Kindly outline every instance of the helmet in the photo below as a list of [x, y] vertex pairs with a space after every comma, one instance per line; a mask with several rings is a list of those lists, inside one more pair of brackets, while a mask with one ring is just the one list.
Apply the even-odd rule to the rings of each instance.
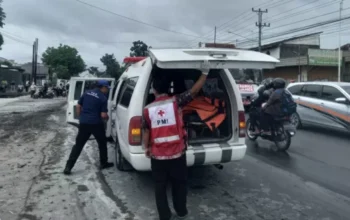
[[265, 89], [269, 89], [273, 87], [272, 82], [273, 82], [273, 78], [267, 78], [263, 80], [262, 83], [264, 85]]
[[285, 88], [286, 84], [285, 80], [281, 78], [275, 78], [272, 83], [274, 89], [278, 89]]
[[263, 96], [265, 99], [269, 99], [270, 95], [271, 95], [271, 91], [270, 90], [266, 90], [263, 92]]
[[268, 85], [272, 83], [273, 79], [274, 78], [265, 78], [267, 79], [263, 80], [263, 85], [267, 87], [268, 87]]

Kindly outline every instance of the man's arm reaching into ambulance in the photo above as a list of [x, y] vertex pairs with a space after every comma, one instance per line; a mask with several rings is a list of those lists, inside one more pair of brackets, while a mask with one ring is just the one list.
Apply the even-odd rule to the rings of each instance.
[[196, 82], [192, 87], [191, 89], [183, 93], [176, 96], [177, 103], [179, 107], [183, 107], [192, 101], [195, 96], [197, 95], [204, 85], [206, 81], [208, 73], [209, 73], [210, 69], [210, 65], [209, 61], [204, 61], [201, 67], [202, 74]]
[[204, 61], [201, 67], [202, 74], [196, 82], [192, 87], [190, 90], [190, 93], [192, 97], [195, 97], [197, 95], [204, 85], [210, 70], [210, 65], [209, 61]]

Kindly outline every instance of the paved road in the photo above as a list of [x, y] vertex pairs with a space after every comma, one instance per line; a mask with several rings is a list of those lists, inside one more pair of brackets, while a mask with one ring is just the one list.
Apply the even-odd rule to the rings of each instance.
[[[349, 139], [346, 134], [333, 134], [320, 129], [308, 128], [298, 132], [288, 153], [274, 152], [270, 142], [260, 140], [256, 143], [247, 140], [248, 148], [247, 155], [244, 160], [238, 163], [227, 164], [222, 171], [212, 167], [200, 167], [191, 169], [189, 189], [189, 206], [192, 213], [191, 219], [272, 219], [318, 219], [332, 219], [337, 220], [350, 219], [350, 183], [350, 164], [348, 158], [350, 151]], [[152, 203], [152, 183], [150, 175], [137, 173], [122, 173], [114, 171], [106, 175], [106, 179], [115, 194], [129, 199], [127, 203], [130, 211], [140, 216], [146, 216], [149, 212], [154, 210]]]
[[[65, 125], [63, 101], [34, 101], [29, 99], [12, 102], [0, 108], [1, 129], [0, 158], [0, 219], [78, 219], [111, 219], [150, 220], [157, 219], [154, 201], [152, 179], [150, 173], [120, 172], [113, 168], [101, 172], [98, 168], [98, 154], [95, 140], [89, 141], [71, 176], [67, 177], [61, 174], [66, 160], [74, 141], [77, 129]], [[295, 220], [299, 219], [312, 220], [337, 220], [350, 219], [350, 163], [348, 159], [350, 150], [348, 134], [338, 134], [320, 129], [308, 128], [298, 132], [288, 153], [277, 153], [272, 150], [269, 142], [258, 140], [257, 144], [247, 140], [248, 148], [246, 157], [241, 162], [225, 164], [223, 171], [210, 166], [190, 168], [188, 205], [191, 212], [190, 220], [224, 220], [229, 219], [248, 220]], [[109, 144], [110, 160], [114, 160], [114, 151], [113, 144]]]

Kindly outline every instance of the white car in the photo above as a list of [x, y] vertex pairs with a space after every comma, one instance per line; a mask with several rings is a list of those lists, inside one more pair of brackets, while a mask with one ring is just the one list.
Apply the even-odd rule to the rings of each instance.
[[291, 119], [293, 124], [298, 127], [309, 125], [318, 126], [329, 129], [350, 132], [350, 83], [344, 82], [300, 82], [298, 83], [292, 83], [288, 85], [287, 90], [292, 94], [295, 101], [298, 105], [297, 110], [297, 114], [292, 115]]
[[[149, 50], [150, 57], [144, 58], [128, 58], [126, 62], [133, 62], [125, 71], [119, 79], [109, 95], [109, 102], [110, 118], [107, 128], [107, 136], [111, 135], [115, 142], [116, 159], [117, 169], [126, 170], [130, 164], [137, 171], [147, 171], [151, 169], [150, 159], [145, 156], [145, 151], [142, 145], [142, 113], [145, 106], [154, 100], [151, 86], [153, 74], [165, 74], [177, 79], [173, 81], [171, 91], [173, 95], [189, 89], [201, 73], [198, 69], [204, 60], [210, 60], [211, 70], [203, 90], [206, 95], [225, 101], [224, 110], [226, 117], [217, 129], [217, 134], [211, 134], [209, 128], [205, 130], [205, 122], [201, 127], [203, 133], [195, 131], [195, 135], [189, 135], [187, 153], [187, 166], [208, 165], [216, 165], [242, 159], [246, 153], [245, 134], [245, 118], [241, 95], [238, 87], [228, 69], [237, 68], [262, 68], [266, 69], [274, 68], [278, 60], [265, 54], [251, 51], [202, 48], [204, 49], [153, 49]], [[85, 79], [79, 78], [73, 78], [70, 83], [69, 102], [73, 102], [69, 106], [67, 117], [68, 122], [78, 122], [72, 118], [75, 103], [73, 99], [78, 81], [84, 83]], [[188, 126], [196, 123], [190, 120], [185, 122]]]

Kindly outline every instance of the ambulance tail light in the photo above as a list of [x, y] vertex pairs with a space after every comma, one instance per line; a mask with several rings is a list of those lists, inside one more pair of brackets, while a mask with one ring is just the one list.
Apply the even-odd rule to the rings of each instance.
[[142, 124], [142, 117], [140, 116], [134, 116], [136, 117], [132, 117], [129, 123], [129, 133], [128, 137], [129, 141], [129, 145], [135, 146], [143, 144], [142, 143], [142, 138], [141, 134]]
[[142, 60], [146, 59], [146, 57], [125, 57], [123, 61], [125, 64], [131, 64], [136, 63]]
[[246, 127], [245, 116], [245, 112], [243, 111], [239, 111], [239, 136], [240, 138], [244, 138], [246, 135]]

